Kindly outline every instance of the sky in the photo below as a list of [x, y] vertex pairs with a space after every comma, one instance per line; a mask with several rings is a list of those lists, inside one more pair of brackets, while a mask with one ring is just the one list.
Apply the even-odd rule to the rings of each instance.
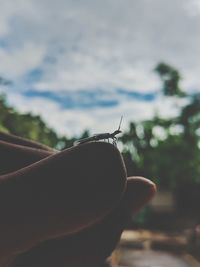
[[154, 71], [155, 66], [162, 61], [173, 66], [179, 70], [182, 76], [181, 86], [187, 93], [200, 92], [200, 82], [199, 78], [200, 68], [199, 58], [200, 54], [200, 0], [103, 0], [99, 1], [89, 0], [18, 0], [12, 1], [0, 0], [0, 76], [13, 82], [8, 86], [0, 86], [0, 92], [5, 92], [8, 98], [8, 102], [22, 112], [30, 112], [41, 115], [47, 124], [55, 129], [59, 135], [80, 135], [85, 129], [89, 129], [91, 133], [110, 132], [117, 128], [121, 116], [123, 115], [123, 121], [122, 128], [126, 129], [130, 121], [136, 121], [151, 118], [156, 112], [165, 117], [177, 115], [177, 100], [165, 99], [165, 104], [161, 95], [161, 81]]

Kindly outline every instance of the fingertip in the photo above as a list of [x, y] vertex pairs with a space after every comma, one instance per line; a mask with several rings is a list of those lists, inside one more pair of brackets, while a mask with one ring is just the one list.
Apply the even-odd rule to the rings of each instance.
[[125, 196], [125, 205], [129, 213], [133, 214], [137, 212], [149, 202], [154, 196], [156, 192], [156, 185], [150, 180], [143, 177], [142, 177], [136, 176], [138, 177], [128, 177], [127, 184], [127, 188]]

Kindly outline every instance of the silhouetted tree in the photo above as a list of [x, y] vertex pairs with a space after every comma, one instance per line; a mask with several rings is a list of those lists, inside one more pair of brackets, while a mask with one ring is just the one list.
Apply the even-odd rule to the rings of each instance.
[[161, 62], [156, 66], [155, 71], [160, 77], [163, 83], [163, 88], [162, 88], [164, 95], [169, 96], [175, 96], [175, 95], [179, 96], [183, 96], [185, 95], [181, 89], [180, 88], [179, 83], [181, 79], [180, 72], [171, 66], [165, 63]]

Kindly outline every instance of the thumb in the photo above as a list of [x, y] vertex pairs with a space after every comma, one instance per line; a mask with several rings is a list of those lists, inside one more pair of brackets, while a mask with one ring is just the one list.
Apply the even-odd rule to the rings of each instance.
[[127, 213], [127, 214], [132, 215], [136, 213], [152, 199], [156, 192], [156, 185], [151, 181], [143, 177], [129, 177], [127, 181], [127, 188], [124, 200], [124, 206]]

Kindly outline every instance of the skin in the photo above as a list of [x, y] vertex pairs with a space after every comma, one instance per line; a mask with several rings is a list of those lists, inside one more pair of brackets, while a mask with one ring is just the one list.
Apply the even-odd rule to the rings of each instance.
[[[122, 160], [117, 150], [111, 144], [97, 143], [88, 144], [61, 152], [34, 146], [32, 142], [28, 145], [27, 139], [24, 146], [22, 138], [18, 144], [17, 138], [10, 136], [6, 139], [4, 134], [4, 139], [0, 141], [0, 152], [6, 159], [2, 165], [0, 180], [0, 211], [2, 219], [0, 223], [0, 267], [63, 267], [67, 266], [74, 267], [101, 267], [106, 258], [111, 254], [120, 238], [122, 232], [134, 214], [140, 210], [153, 196], [156, 190], [155, 185], [150, 181], [142, 177], [131, 177], [127, 179]], [[44, 200], [44, 188], [48, 198], [54, 196], [53, 202]], [[61, 170], [58, 175], [53, 172], [55, 168]], [[35, 194], [42, 197], [33, 201]], [[83, 181], [79, 178], [80, 172], [83, 177]], [[63, 178], [62, 173], [69, 174]], [[69, 177], [74, 176], [75, 182]], [[9, 159], [9, 164], [5, 164]], [[31, 193], [34, 188], [34, 194]]]

